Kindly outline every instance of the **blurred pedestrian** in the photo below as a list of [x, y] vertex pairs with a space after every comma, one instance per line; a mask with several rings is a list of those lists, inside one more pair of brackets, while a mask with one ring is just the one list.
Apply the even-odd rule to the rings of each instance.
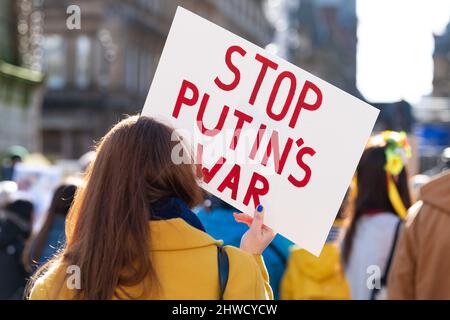
[[[182, 146], [173, 129], [150, 118], [134, 116], [121, 121], [104, 136], [98, 145], [96, 158], [86, 173], [87, 185], [78, 191], [66, 222], [66, 247], [48, 263], [38, 270], [30, 283], [30, 299], [179, 299], [258, 299], [273, 298], [261, 253], [274, 237], [274, 232], [263, 224], [264, 211], [259, 206], [251, 227], [243, 236], [240, 249], [228, 246], [221, 250], [221, 243], [206, 233], [199, 219], [190, 209], [202, 202], [202, 193], [195, 175], [195, 164], [183, 147], [183, 159], [172, 159], [172, 148]], [[75, 281], [67, 281], [69, 277]]]
[[317, 257], [303, 249], [296, 247], [292, 247], [287, 267], [282, 279], [280, 291], [281, 300], [346, 300], [350, 299], [350, 290], [348, 282], [346, 279], [341, 259], [340, 244], [344, 233], [345, 221], [349, 207], [349, 190], [345, 196], [335, 220], [327, 238], [326, 242], [319, 257]]
[[342, 251], [347, 277], [350, 284], [352, 299], [364, 300], [385, 298], [385, 287], [390, 264], [390, 259], [393, 254], [399, 229], [402, 221], [406, 216], [406, 209], [412, 204], [409, 190], [405, 165], [410, 154], [410, 149], [406, 139], [406, 134], [390, 131], [386, 131], [381, 134], [372, 137], [366, 150], [364, 151], [357, 169], [356, 178], [356, 195], [352, 220], [344, 240]]
[[[247, 225], [237, 222], [232, 215], [238, 210], [215, 196], [210, 196], [204, 205], [198, 212], [198, 216], [207, 231], [212, 237], [223, 240], [225, 245], [239, 246], [242, 236], [248, 229]], [[282, 236], [278, 233], [263, 253], [264, 260], [269, 276], [275, 300], [279, 298], [279, 287], [289, 254], [289, 249], [292, 244], [292, 242]]]
[[95, 159], [96, 155], [95, 151], [88, 151], [79, 158], [78, 163], [80, 170], [82, 173], [86, 172], [86, 171], [88, 167]]
[[33, 207], [30, 201], [18, 199], [15, 200], [11, 199], [11, 201], [4, 201], [0, 208], [0, 300], [5, 299], [22, 299], [28, 275], [22, 263], [21, 257], [25, 243], [31, 232]]
[[413, 205], [410, 211], [399, 241], [389, 278], [388, 295], [390, 299], [435, 299], [446, 300], [450, 299], [450, 259], [449, 255], [450, 249], [450, 171], [446, 171], [421, 188], [420, 201]]
[[28, 242], [27, 247], [24, 253], [24, 264], [29, 272], [35, 271], [39, 267], [52, 258], [65, 243], [65, 221], [76, 192], [76, 186], [72, 184], [61, 184], [55, 191], [44, 222], [38, 233]]
[[450, 147], [448, 147], [444, 149], [438, 162], [434, 167], [424, 172], [423, 174], [432, 177], [436, 176], [445, 171], [450, 169]]
[[5, 160], [4, 158], [1, 169], [1, 180], [5, 181], [9, 181], [13, 180], [14, 176], [14, 171], [17, 164], [23, 161], [23, 158], [28, 155], [28, 151], [24, 147], [18, 146], [13, 146], [7, 149]]

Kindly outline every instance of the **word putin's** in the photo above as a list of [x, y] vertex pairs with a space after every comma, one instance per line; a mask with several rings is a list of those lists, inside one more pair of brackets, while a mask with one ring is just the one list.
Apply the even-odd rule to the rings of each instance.
[[[217, 75], [213, 82], [221, 91], [230, 92], [236, 89], [241, 82], [241, 71], [236, 62], [244, 58], [258, 64], [259, 72], [251, 90], [248, 94], [248, 108], [255, 108], [261, 105], [265, 106], [265, 112], [269, 118], [277, 122], [285, 122], [290, 128], [295, 129], [299, 122], [299, 117], [302, 110], [315, 111], [321, 107], [323, 95], [320, 89], [313, 82], [306, 80], [300, 87], [297, 77], [291, 72], [287, 70], [279, 70], [279, 65], [270, 59], [258, 53], [254, 57], [250, 58], [241, 46], [233, 45], [226, 50], [224, 62], [232, 75], [232, 81], [223, 81], [223, 75]], [[255, 135], [253, 144], [247, 157], [253, 161], [260, 150], [265, 151], [260, 161], [262, 165], [267, 166], [270, 157], [272, 156], [275, 171], [278, 175], [282, 175], [286, 162], [290, 156], [295, 158], [296, 163], [303, 173], [293, 172], [284, 175], [291, 184], [298, 188], [306, 187], [311, 178], [312, 172], [310, 166], [303, 160], [306, 155], [313, 157], [316, 153], [315, 149], [305, 145], [304, 139], [300, 137], [289, 137], [281, 144], [278, 130], [268, 129], [268, 125], [264, 123], [258, 123], [259, 127]], [[204, 122], [204, 117], [210, 98], [210, 94], [201, 92], [198, 85], [187, 79], [183, 79], [171, 116], [177, 119], [182, 116], [183, 108], [198, 107], [196, 118], [197, 127], [202, 134], [209, 137], [213, 137], [219, 134], [226, 127], [234, 127], [234, 132], [228, 149], [235, 152], [240, 140], [241, 132], [251, 125], [255, 128], [254, 117], [247, 113], [242, 111], [242, 105], [231, 114], [229, 105], [222, 105], [215, 127], [207, 127]], [[242, 203], [248, 207], [252, 199], [255, 207], [260, 203], [260, 196], [266, 195], [269, 191], [270, 186], [267, 178], [256, 172], [253, 173]], [[220, 193], [228, 188], [231, 192], [231, 198], [236, 201], [240, 180], [241, 166], [236, 162], [217, 188]], [[226, 156], [221, 156], [211, 168], [201, 167], [202, 176], [205, 183], [209, 183], [227, 161]], [[262, 84], [268, 81], [266, 76], [269, 71], [278, 73], [272, 85], [267, 101], [263, 101], [259, 94]], [[276, 104], [280, 90], [280, 86], [288, 84], [287, 94], [281, 109]], [[197, 163], [202, 163], [203, 144], [197, 143]], [[262, 146], [262, 137], [267, 134], [271, 135], [266, 144]], [[298, 99], [293, 99], [299, 89]], [[312, 94], [315, 99], [308, 99]]]

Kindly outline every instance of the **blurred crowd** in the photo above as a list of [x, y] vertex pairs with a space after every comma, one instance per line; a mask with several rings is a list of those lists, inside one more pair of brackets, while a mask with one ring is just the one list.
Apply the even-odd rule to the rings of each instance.
[[[347, 192], [320, 256], [316, 257], [293, 244], [281, 235], [277, 235], [263, 254], [275, 299], [450, 299], [450, 278], [447, 273], [450, 268], [450, 260], [447, 254], [450, 248], [450, 148], [445, 149], [439, 166], [412, 178], [407, 171], [407, 163], [412, 154], [405, 133], [386, 131], [372, 136], [362, 156], [352, 183]], [[89, 152], [74, 163], [61, 165], [51, 165], [38, 157], [31, 155], [22, 147], [14, 146], [9, 149], [2, 162], [0, 189], [0, 299], [23, 299], [25, 287], [30, 276], [65, 245], [65, 220], [78, 188], [83, 188], [83, 172], [95, 158], [95, 152]], [[232, 214], [238, 210], [215, 197], [206, 194], [204, 204], [193, 209], [208, 233], [216, 239], [222, 239], [226, 245], [238, 246], [247, 227], [236, 222]]]

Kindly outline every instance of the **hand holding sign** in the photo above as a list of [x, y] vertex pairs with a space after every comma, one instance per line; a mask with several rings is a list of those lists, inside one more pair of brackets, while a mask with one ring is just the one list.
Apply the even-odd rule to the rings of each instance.
[[276, 234], [272, 229], [264, 225], [264, 210], [262, 205], [258, 205], [255, 211], [254, 218], [244, 213], [236, 214], [235, 215], [236, 220], [245, 223], [249, 225], [249, 229], [243, 236], [241, 240], [240, 248], [245, 251], [251, 254], [261, 254], [274, 238]]

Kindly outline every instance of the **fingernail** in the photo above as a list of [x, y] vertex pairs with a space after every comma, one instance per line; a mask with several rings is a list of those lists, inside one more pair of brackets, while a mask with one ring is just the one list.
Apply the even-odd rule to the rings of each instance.
[[259, 204], [256, 209], [257, 211], [257, 212], [261, 213], [263, 210], [264, 209], [262, 205], [260, 204]]

